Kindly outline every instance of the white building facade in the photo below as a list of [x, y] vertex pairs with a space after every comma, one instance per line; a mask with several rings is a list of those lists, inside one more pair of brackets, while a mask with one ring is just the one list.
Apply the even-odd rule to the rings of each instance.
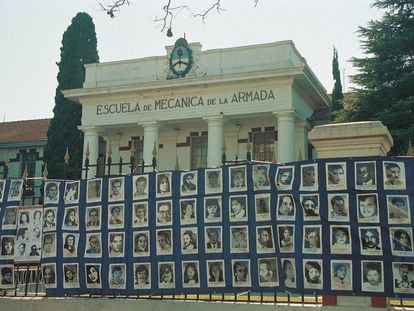
[[223, 146], [229, 160], [246, 158], [246, 145], [251, 144], [252, 160], [282, 163], [310, 158], [308, 144], [308, 132], [316, 122], [321, 123], [320, 115], [329, 115], [329, 99], [325, 90], [290, 40], [281, 42], [249, 46], [202, 51], [200, 43], [189, 43], [184, 39], [179, 39], [174, 46], [166, 46], [166, 55], [130, 60], [86, 65], [86, 74], [83, 88], [65, 91], [65, 96], [81, 103], [83, 112], [81, 129], [84, 133], [84, 151], [89, 144], [91, 162], [106, 155], [109, 148], [112, 152], [112, 161], [117, 162], [121, 156], [125, 161], [131, 157], [130, 151], [134, 145], [134, 156], [139, 162], [152, 163], [154, 145], [157, 151], [158, 170], [174, 169], [178, 160], [179, 168], [185, 170], [201, 167], [215, 167], [221, 164]]

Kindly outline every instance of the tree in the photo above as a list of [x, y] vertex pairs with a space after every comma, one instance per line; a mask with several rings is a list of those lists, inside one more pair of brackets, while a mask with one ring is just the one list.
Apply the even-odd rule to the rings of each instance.
[[[72, 20], [71, 24], [67, 29], [63, 35], [60, 62], [58, 63], [59, 71], [57, 76], [58, 84], [55, 95], [54, 115], [47, 133], [48, 139], [47, 145], [44, 152], [45, 161], [48, 165], [49, 178], [62, 178], [64, 174], [64, 157], [67, 146], [69, 151], [71, 164], [79, 168], [82, 168], [83, 138], [83, 133], [76, 127], [81, 124], [82, 108], [80, 104], [65, 98], [62, 93], [62, 90], [78, 88], [82, 87], [85, 77], [85, 64], [99, 62], [99, 58], [97, 50], [97, 42], [94, 24], [91, 17], [85, 13], [78, 13]], [[80, 178], [80, 172], [73, 172], [67, 177], [72, 178]]]
[[390, 154], [405, 154], [409, 143], [414, 137], [414, 15], [414, 2], [410, 0], [376, 0], [373, 6], [386, 11], [380, 20], [370, 21], [367, 27], [360, 27], [359, 32], [363, 49], [367, 56], [363, 58], [354, 58], [353, 62], [359, 73], [353, 76], [353, 81], [360, 86], [353, 99], [342, 113], [340, 113], [342, 121], [372, 120], [379, 120], [390, 129], [395, 144]]
[[338, 53], [335, 47], [334, 48], [333, 53], [332, 70], [333, 78], [335, 81], [334, 87], [332, 93], [332, 111], [336, 111], [342, 109], [343, 107], [343, 97], [341, 81], [339, 66], [338, 61]]

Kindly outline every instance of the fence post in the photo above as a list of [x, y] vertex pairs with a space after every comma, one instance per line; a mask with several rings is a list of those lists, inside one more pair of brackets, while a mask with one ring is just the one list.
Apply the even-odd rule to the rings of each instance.
[[152, 153], [153, 156], [152, 161], [152, 166], [154, 173], [157, 165], [157, 161], [156, 157], [157, 155], [156, 142], [154, 142], [154, 145]]
[[64, 157], [64, 178], [66, 181], [67, 177], [69, 161], [70, 157], [69, 156], [68, 147], [67, 145], [66, 151]]
[[246, 158], [248, 162], [251, 162], [251, 144], [249, 139], [248, 142], [246, 144]]
[[9, 159], [7, 158], [4, 162], [3, 178], [7, 178], [8, 176], [8, 172], [9, 168], [8, 167], [9, 163]]

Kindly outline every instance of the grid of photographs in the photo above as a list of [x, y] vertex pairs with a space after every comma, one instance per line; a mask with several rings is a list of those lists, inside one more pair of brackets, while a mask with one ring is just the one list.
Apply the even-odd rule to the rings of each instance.
[[[84, 181], [45, 181], [45, 203], [39, 214], [34, 209], [27, 211], [5, 196], [18, 182], [0, 181], [2, 205], [0, 212], [0, 283], [3, 289], [14, 282], [13, 264], [21, 251], [20, 243], [27, 240], [30, 246], [38, 234], [38, 246], [33, 250], [25, 248], [21, 262], [27, 262], [31, 257], [41, 256], [42, 279], [47, 289], [57, 293], [63, 290], [116, 290], [120, 293], [138, 290], [148, 293], [179, 290], [185, 292], [234, 288], [277, 289], [336, 292], [352, 294], [357, 288], [360, 292], [414, 294], [413, 229], [410, 208], [413, 193], [407, 190], [413, 183], [406, 178], [413, 166], [409, 161], [394, 158], [390, 160], [343, 160], [309, 161], [288, 165], [260, 164], [242, 165], [182, 172], [161, 172], [137, 175], [97, 178]], [[384, 284], [387, 277], [393, 279], [393, 284]]]

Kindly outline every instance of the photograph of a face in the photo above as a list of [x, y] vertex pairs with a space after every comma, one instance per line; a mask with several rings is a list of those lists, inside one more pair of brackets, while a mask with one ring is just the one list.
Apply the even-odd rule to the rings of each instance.
[[318, 167], [316, 163], [314, 164], [310, 164], [302, 165], [300, 169], [301, 173], [301, 177], [300, 190], [303, 191], [317, 191], [318, 189]]
[[205, 172], [205, 193], [208, 194], [218, 193], [222, 193], [222, 170], [220, 169], [206, 169]]
[[349, 222], [349, 194], [347, 193], [328, 193], [327, 199], [328, 201], [328, 220], [332, 222], [334, 221], [337, 222]]
[[381, 232], [381, 228], [377, 226], [373, 227], [359, 227], [360, 247], [361, 255], [383, 255], [382, 246]]
[[253, 181], [254, 189], [257, 190], [269, 190], [270, 188], [269, 174], [269, 170], [270, 166], [268, 165], [254, 165], [253, 168]]
[[148, 225], [148, 204], [145, 200], [145, 202], [141, 202], [133, 203], [133, 217], [132, 219], [134, 228], [143, 227], [149, 226]]
[[344, 162], [335, 162], [333, 163], [326, 163], [326, 173], [327, 189], [328, 191], [333, 190], [346, 190], [347, 188], [347, 184], [346, 163]]
[[231, 222], [240, 221], [247, 221], [248, 219], [247, 200], [247, 196], [243, 195], [244, 196], [230, 196], [229, 201], [229, 218]]
[[110, 264], [109, 267], [109, 273], [108, 278], [109, 282], [109, 288], [116, 289], [125, 289], [126, 285], [126, 280], [127, 276], [126, 271], [126, 265], [117, 263], [118, 264]]
[[322, 260], [316, 259], [304, 259], [303, 262], [303, 270], [304, 284], [304, 288], [313, 289], [323, 289], [323, 269]]
[[99, 232], [96, 232], [92, 233], [87, 233], [86, 238], [85, 257], [94, 258], [101, 258], [102, 252], [102, 244], [101, 233]]
[[247, 190], [246, 175], [246, 167], [244, 166], [235, 166], [233, 167], [229, 167], [229, 176], [230, 184], [229, 191], [245, 191]]
[[134, 289], [150, 289], [151, 287], [151, 264], [149, 263], [134, 263]]
[[156, 192], [157, 197], [167, 197], [172, 195], [171, 186], [171, 172], [166, 172], [162, 173], [158, 173], [156, 176], [157, 191]]
[[196, 224], [197, 220], [197, 199], [193, 198], [195, 199], [181, 199], [180, 202], [180, 214], [181, 224], [185, 225], [186, 224]]
[[281, 253], [289, 253], [294, 252], [295, 246], [295, 239], [294, 235], [295, 231], [295, 226], [293, 225], [279, 225], [277, 226], [278, 230], [279, 244], [279, 249]]
[[181, 228], [181, 250], [182, 254], [197, 254], [198, 252], [198, 228], [194, 227], [184, 227], [186, 228]]
[[180, 181], [181, 195], [183, 196], [192, 195], [196, 195], [197, 193], [197, 184], [198, 176], [197, 171], [191, 171], [189, 172], [182, 172], [181, 175], [181, 183]]
[[73, 181], [69, 182], [66, 182], [65, 186], [64, 199], [65, 204], [78, 204], [79, 202], [79, 195], [80, 185], [80, 181]]
[[49, 181], [50, 182], [45, 182], [44, 191], [44, 203], [47, 204], [57, 204], [59, 201], [59, 188], [60, 184], [59, 182], [55, 182]]
[[133, 177], [133, 198], [134, 200], [147, 199], [148, 197], [148, 175], [136, 175], [134, 176]]
[[361, 287], [362, 291], [375, 292], [384, 292], [384, 284], [383, 261], [368, 261], [361, 260], [361, 277], [362, 283]]
[[387, 195], [387, 201], [388, 223], [391, 224], [407, 224], [411, 223], [410, 206], [409, 201], [409, 197], [406, 195]]
[[205, 227], [205, 252], [208, 253], [221, 253], [222, 251], [222, 227]]
[[330, 244], [331, 254], [351, 254], [352, 246], [351, 247], [352, 243], [352, 238], [351, 234], [350, 227], [349, 225], [334, 225], [330, 226]]
[[159, 262], [158, 265], [158, 287], [161, 288], [175, 288], [175, 263], [173, 262]]
[[255, 213], [256, 221], [263, 221], [270, 220], [270, 194], [258, 194], [256, 195], [255, 196]]
[[239, 259], [232, 259], [233, 277], [233, 287], [247, 287], [251, 286], [250, 260], [246, 259], [247, 260]]
[[406, 262], [393, 262], [392, 265], [393, 276], [394, 292], [399, 293], [414, 293], [414, 263]]
[[276, 186], [278, 190], [292, 190], [292, 187], [294, 179], [294, 171], [295, 167], [293, 166], [281, 166], [277, 168], [276, 177]]
[[134, 256], [137, 257], [149, 256], [150, 254], [150, 240], [149, 231], [138, 231], [133, 233], [133, 237], [134, 243], [133, 247], [134, 249]]
[[258, 261], [259, 286], [264, 287], [269, 287], [278, 286], [279, 284], [279, 278], [278, 271], [277, 258], [260, 258]]
[[108, 200], [109, 202], [122, 201], [124, 200], [124, 191], [125, 193], [124, 187], [125, 189], [124, 182], [124, 177], [118, 177], [114, 178], [110, 178], [109, 180], [108, 191]]
[[86, 198], [87, 203], [89, 203], [101, 201], [102, 191], [102, 179], [98, 178], [99, 179], [91, 179], [87, 180], [87, 200]]
[[383, 169], [384, 183], [383, 185], [385, 190], [393, 190], [391, 189], [400, 190], [405, 190], [406, 188], [405, 166], [404, 162], [399, 162], [383, 161]]
[[102, 287], [101, 282], [101, 275], [102, 277], [101, 270], [101, 264], [94, 263], [92, 264], [85, 264], [86, 288], [100, 288]]
[[295, 206], [295, 202], [293, 196], [290, 194], [280, 194], [278, 195], [278, 199], [277, 216], [276, 214], [277, 220], [294, 220], [295, 218], [296, 211]]
[[86, 207], [86, 230], [88, 231], [95, 230], [99, 230], [101, 227], [101, 210], [102, 210], [101, 206], [90, 206]]
[[2, 289], [10, 289], [14, 288], [14, 266], [12, 265], [0, 265], [0, 285]]
[[282, 264], [283, 276], [281, 276], [282, 279], [285, 286], [285, 287], [290, 288], [296, 288], [296, 268], [295, 259], [291, 258], [285, 258], [283, 259], [282, 260]]
[[124, 209], [124, 204], [115, 204], [111, 205], [108, 205], [108, 229], [124, 228], [124, 213], [125, 207]]
[[357, 216], [359, 224], [360, 223], [379, 223], [378, 200], [378, 195], [375, 193], [371, 193], [369, 194], [357, 194], [357, 199], [358, 211]]
[[396, 256], [413, 256], [413, 243], [412, 228], [408, 227], [389, 227], [392, 254]]
[[258, 254], [265, 253], [274, 253], [275, 251], [275, 246], [274, 239], [273, 230], [272, 226], [268, 225], [269, 226], [257, 226], [256, 229], [256, 246], [257, 252]]
[[355, 162], [354, 166], [355, 184], [355, 189], [360, 190], [377, 190], [377, 180], [376, 161], [361, 161], [359, 162]]
[[182, 273], [183, 287], [186, 288], [196, 288], [200, 287], [199, 265], [199, 261], [183, 261], [182, 264]]
[[224, 261], [222, 260], [208, 260], [206, 261], [208, 276], [208, 287], [225, 287], [225, 268]]
[[205, 197], [204, 200], [204, 222], [206, 223], [221, 222], [222, 220], [222, 201], [221, 197]]
[[352, 274], [353, 276], [352, 265], [352, 260], [331, 260], [330, 272], [331, 280], [331, 290], [342, 290], [353, 291], [353, 281]]

